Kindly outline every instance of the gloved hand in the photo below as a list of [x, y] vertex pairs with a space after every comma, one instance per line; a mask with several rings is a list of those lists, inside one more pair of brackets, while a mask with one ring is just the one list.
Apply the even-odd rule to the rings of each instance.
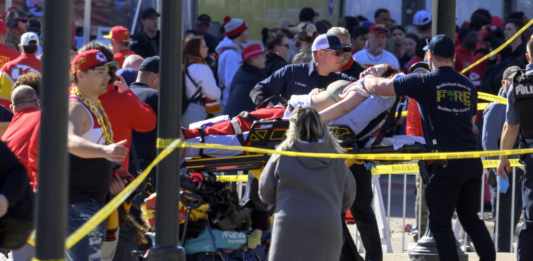
[[249, 249], [254, 249], [261, 244], [262, 235], [262, 231], [257, 229], [254, 229], [249, 235], [248, 233], [247, 244]]

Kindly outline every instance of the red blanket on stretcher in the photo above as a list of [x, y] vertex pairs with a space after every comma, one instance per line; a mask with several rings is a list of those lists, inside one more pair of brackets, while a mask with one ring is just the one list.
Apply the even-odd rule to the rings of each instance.
[[234, 128], [234, 124], [236, 123], [240, 126], [241, 132], [246, 132], [250, 130], [252, 125], [254, 121], [263, 119], [266, 120], [282, 119], [285, 109], [284, 107], [271, 107], [269, 108], [263, 108], [250, 112], [244, 112], [236, 116], [231, 120], [226, 120], [219, 122], [200, 128], [191, 128], [183, 130], [184, 138], [188, 139], [200, 136], [202, 135], [202, 130], [204, 136], [211, 135], [228, 135], [241, 134], [236, 132]]

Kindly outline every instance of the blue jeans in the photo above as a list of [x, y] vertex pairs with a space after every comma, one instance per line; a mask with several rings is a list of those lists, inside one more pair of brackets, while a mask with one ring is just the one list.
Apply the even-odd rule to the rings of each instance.
[[[105, 226], [101, 224], [70, 249], [66, 253], [67, 260], [76, 261], [97, 261], [101, 260], [101, 248], [105, 233]], [[92, 217], [103, 205], [94, 200], [87, 201], [68, 204], [68, 236], [74, 232]]]

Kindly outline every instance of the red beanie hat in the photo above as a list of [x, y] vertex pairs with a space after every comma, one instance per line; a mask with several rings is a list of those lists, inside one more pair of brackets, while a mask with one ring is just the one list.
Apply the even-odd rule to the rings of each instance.
[[225, 35], [229, 37], [236, 37], [238, 36], [248, 29], [248, 28], [244, 20], [236, 18], [232, 18], [228, 16], [227, 16], [225, 17], [224, 18], [224, 24], [223, 24], [225, 32]]
[[242, 57], [244, 61], [245, 61], [256, 56], [264, 53], [264, 49], [261, 43], [252, 43], [245, 46], [242, 52]]

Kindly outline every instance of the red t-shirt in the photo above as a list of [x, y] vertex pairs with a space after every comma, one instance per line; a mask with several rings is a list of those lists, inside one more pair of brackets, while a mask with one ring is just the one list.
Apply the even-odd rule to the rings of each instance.
[[[110, 122], [111, 123], [115, 142], [127, 139], [126, 147], [130, 148], [132, 139], [132, 131], [143, 132], [148, 132], [153, 130], [156, 126], [156, 115], [150, 106], [140, 101], [136, 95], [131, 90], [120, 88], [116, 86], [110, 86], [108, 91], [99, 97]], [[129, 169], [129, 159], [127, 156], [122, 166], [127, 170]]]
[[134, 54], [136, 53], [128, 49], [127, 49], [114, 53], [114, 59], [117, 63], [118, 67], [121, 68], [123, 64], [126, 57], [130, 55]]
[[[30, 144], [33, 143], [38, 142], [41, 111], [37, 108], [28, 108], [16, 113], [15, 113], [8, 127], [1, 138], [16, 156], [20, 162], [26, 169], [30, 183], [35, 190], [37, 183], [36, 168], [36, 163], [35, 156], [32, 160], [30, 164], [30, 154], [37, 155], [36, 151], [31, 152], [32, 149], [38, 149], [34, 146], [30, 150]], [[35, 164], [34, 167], [30, 166], [31, 164]]]

